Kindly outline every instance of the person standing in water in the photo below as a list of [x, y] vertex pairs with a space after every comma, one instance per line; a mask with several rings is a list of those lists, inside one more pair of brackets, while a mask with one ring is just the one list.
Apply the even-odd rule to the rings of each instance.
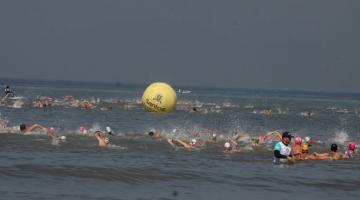
[[282, 135], [282, 141], [279, 142], [275, 144], [274, 149], [274, 154], [275, 160], [274, 158], [274, 163], [278, 164], [281, 163], [286, 163], [294, 161], [294, 160], [292, 157], [290, 143], [293, 136], [288, 133], [290, 132], [285, 131]]

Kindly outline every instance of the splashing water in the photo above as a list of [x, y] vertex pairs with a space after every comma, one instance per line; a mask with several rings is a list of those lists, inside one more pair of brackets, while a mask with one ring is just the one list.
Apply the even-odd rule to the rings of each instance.
[[349, 142], [349, 137], [347, 133], [343, 131], [339, 131], [341, 132], [336, 132], [334, 138], [332, 138], [332, 141], [338, 144], [345, 144], [348, 140]]

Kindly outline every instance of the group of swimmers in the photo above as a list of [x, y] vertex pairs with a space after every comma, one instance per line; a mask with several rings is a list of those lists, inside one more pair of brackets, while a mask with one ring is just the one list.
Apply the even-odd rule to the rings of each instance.
[[293, 145], [290, 145], [292, 136], [289, 132], [285, 131], [281, 137], [281, 141], [275, 144], [274, 149], [274, 162], [278, 164], [281, 163], [291, 163], [295, 161], [302, 160], [331, 160], [348, 159], [352, 158], [355, 153], [356, 147], [356, 142], [352, 141], [348, 143], [347, 150], [343, 153], [338, 150], [338, 145], [335, 143], [331, 144], [330, 148], [330, 152], [324, 153], [317, 153], [315, 152], [311, 154], [309, 152], [309, 148], [313, 145], [311, 139], [308, 137], [305, 138], [304, 143], [301, 137], [295, 137], [295, 141]]
[[[331, 160], [348, 159], [352, 157], [355, 153], [357, 143], [353, 141], [349, 142], [345, 153], [338, 151], [338, 145], [335, 143], [331, 144], [329, 153], [309, 153], [309, 149], [317, 143], [308, 136], [303, 139], [301, 137], [297, 136], [293, 145], [291, 145], [291, 138], [294, 138], [290, 133], [286, 131], [282, 133], [279, 131], [272, 131], [267, 133], [263, 136], [260, 134], [257, 136], [250, 137], [247, 133], [241, 132], [234, 135], [225, 137], [220, 134], [220, 138], [224, 140], [223, 152], [227, 154], [240, 151], [242, 145], [238, 142], [245, 141], [250, 142], [252, 148], [256, 148], [266, 143], [273, 141], [281, 140], [274, 145], [274, 163], [292, 163], [301, 160]], [[202, 147], [202, 140], [201, 142], [198, 133], [193, 135], [193, 138], [188, 138], [184, 137], [180, 138], [165, 138], [170, 145], [174, 147], [181, 147], [187, 149], [192, 149]], [[204, 140], [206, 144], [216, 142], [217, 140], [217, 134], [213, 131], [204, 128], [203, 131], [208, 133], [208, 139]], [[154, 139], [162, 139], [162, 134], [158, 131], [152, 131], [147, 134]]]
[[[353, 157], [355, 153], [357, 143], [353, 141], [349, 142], [347, 146], [347, 150], [343, 153], [338, 150], [338, 145], [335, 143], [331, 144], [330, 148], [330, 152], [322, 153], [309, 153], [310, 148], [317, 144], [309, 137], [305, 137], [303, 140], [300, 136], [295, 137], [294, 143], [291, 146], [291, 141], [294, 137], [288, 132], [272, 131], [262, 135], [250, 137], [250, 135], [244, 132], [240, 132], [230, 136], [226, 136], [222, 134], [218, 134], [214, 131], [204, 128], [199, 131], [190, 133], [191, 137], [186, 136], [176, 137], [172, 136], [170, 137], [165, 134], [162, 134], [160, 130], [154, 130], [147, 133], [148, 136], [157, 140], [163, 140], [172, 147], [177, 148], [183, 148], [189, 150], [198, 149], [209, 144], [223, 142], [223, 153], [228, 154], [241, 151], [243, 144], [250, 144], [251, 147], [255, 149], [266, 144], [272, 144], [273, 141], [278, 141], [274, 147], [274, 162], [278, 164], [281, 163], [291, 163], [302, 160], [331, 160], [348, 159]], [[29, 127], [22, 123], [18, 128], [12, 127], [7, 127], [7, 122], [3, 121], [0, 121], [0, 133], [20, 133], [26, 135], [32, 134], [35, 131], [42, 130], [48, 134], [52, 140], [52, 144], [58, 144], [67, 140], [65, 135], [58, 136], [54, 127], [47, 128], [39, 124], [34, 124]], [[110, 140], [108, 136], [112, 136], [113, 134], [110, 127], [106, 127], [105, 131], [95, 130], [92, 134], [96, 139], [99, 147], [106, 147], [110, 145]], [[84, 134], [89, 132], [85, 127], [81, 126], [78, 131]], [[200, 136], [204, 134], [206, 135], [206, 139]], [[177, 131], [175, 128], [172, 135], [174, 135]]]
[[[293, 145], [290, 145], [292, 136], [289, 132], [272, 131], [265, 134], [264, 136], [260, 134], [251, 138], [249, 134], [242, 132], [229, 136], [219, 135], [214, 131], [204, 128], [197, 132], [192, 132], [191, 137], [169, 137], [165, 136], [158, 130], [151, 131], [147, 134], [152, 138], [157, 139], [163, 139], [170, 145], [175, 148], [195, 149], [211, 143], [217, 143], [219, 137], [223, 142], [223, 152], [227, 154], [241, 151], [242, 145], [243, 142], [250, 144], [252, 148], [256, 148], [264, 144], [268, 144], [274, 141], [280, 141], [274, 145], [274, 162], [277, 163], [292, 162], [301, 160], [350, 159], [355, 152], [356, 146], [356, 142], [349, 142], [347, 151], [344, 153], [339, 152], [337, 144], [331, 144], [330, 151], [329, 153], [309, 153], [309, 150], [314, 143], [309, 137], [305, 137], [304, 140], [300, 137], [296, 137]], [[52, 127], [48, 128], [38, 124], [34, 124], [28, 128], [25, 124], [21, 124], [18, 128], [11, 127], [7, 127], [7, 122], [0, 120], [0, 133], [17, 133], [30, 134], [36, 130], [44, 130], [51, 138], [53, 144], [57, 144], [61, 141], [65, 141], [67, 136], [57, 136], [55, 128]], [[80, 101], [71, 96], [65, 96], [62, 102], [63, 102], [72, 107], [79, 107], [89, 110], [93, 109], [95, 104], [99, 104], [100, 100], [99, 98], [93, 98], [89, 100]], [[104, 147], [108, 146], [110, 142], [108, 135], [112, 135], [112, 131], [110, 127], [106, 127], [104, 132], [98, 130], [92, 133], [97, 140], [99, 146]], [[54, 99], [49, 97], [48, 97], [37, 100], [34, 105], [41, 108], [50, 106], [55, 103]], [[6, 99], [14, 94], [8, 85], [4, 90]], [[200, 107], [190, 107], [189, 112], [208, 112]], [[87, 133], [87, 129], [85, 127], [81, 126], [79, 130], [82, 133]], [[204, 141], [201, 136], [205, 133], [207, 138]], [[187, 106], [185, 103], [179, 105]], [[103, 110], [110, 109], [108, 108], [103, 108]], [[172, 130], [175, 134], [176, 129]], [[215, 108], [220, 109], [220, 107]]]
[[[61, 98], [55, 98], [46, 96], [44, 97], [38, 97], [31, 101], [33, 102], [27, 102], [25, 97], [9, 98], [14, 97], [14, 93], [12, 89], [7, 85], [4, 90], [4, 96], [0, 100], [0, 105], [16, 108], [20, 108], [24, 106], [30, 106], [42, 109], [57, 106], [62, 106], [66, 108], [78, 108], [88, 110], [92, 110], [96, 109], [102, 111], [107, 111], [111, 110], [115, 107], [118, 107], [126, 112], [135, 108], [142, 109], [141, 105], [141, 101], [136, 100], [113, 99], [110, 101], [105, 100], [98, 97], [90, 97], [86, 99], [78, 99], [73, 96], [65, 96]], [[212, 113], [221, 113], [227, 108], [232, 108], [237, 106], [225, 101], [222, 105], [215, 104], [209, 103], [204, 103], [197, 101], [189, 101], [179, 100], [177, 103], [177, 110], [192, 113], [201, 113], [205, 114]], [[270, 108], [265, 108], [258, 110], [253, 110], [253, 114], [261, 114], [266, 116], [270, 116], [274, 114], [285, 114], [289, 111], [288, 108], [284, 110], [277, 108], [277, 112]], [[302, 112], [300, 116], [311, 116], [315, 113], [309, 112]], [[249, 105], [244, 107], [253, 109], [254, 107]]]
[[[7, 126], [7, 122], [3, 120], [0, 120], [0, 133], [16, 133], [26, 135], [31, 135], [35, 133], [42, 132], [44, 132], [51, 137], [52, 144], [59, 144], [59, 140], [63, 142], [67, 139], [65, 135], [58, 136], [54, 127], [47, 128], [39, 124], [34, 124], [28, 127], [26, 124], [21, 124], [17, 127], [9, 127]], [[95, 131], [93, 134], [97, 140], [98, 141], [98, 145], [103, 147], [108, 145], [109, 143], [109, 138], [105, 136], [103, 132], [99, 131]], [[105, 133], [109, 135], [113, 135], [110, 127], [106, 127], [105, 132]], [[82, 126], [81, 126], [79, 130], [83, 134], [87, 133], [87, 129]]]

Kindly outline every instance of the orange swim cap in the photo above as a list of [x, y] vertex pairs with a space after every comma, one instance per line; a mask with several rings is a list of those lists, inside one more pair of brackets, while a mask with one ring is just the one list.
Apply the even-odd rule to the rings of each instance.
[[306, 144], [302, 144], [302, 151], [308, 151], [309, 149], [308, 145]]

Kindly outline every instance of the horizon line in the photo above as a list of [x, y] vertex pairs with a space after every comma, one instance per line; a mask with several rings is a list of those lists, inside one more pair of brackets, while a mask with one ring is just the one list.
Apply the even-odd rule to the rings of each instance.
[[[213, 90], [219, 89], [236, 90], [255, 90], [259, 91], [290, 92], [296, 92], [313, 93], [342, 94], [360, 94], [360, 92], [346, 91], [347, 92], [339, 91], [314, 90], [299, 89], [279, 88], [263, 89], [265, 88], [245, 88], [237, 87], [215, 86], [211, 86], [191, 85], [171, 84], [171, 86], [175, 86], [177, 89], [174, 88], [174, 90], [185, 88], [195, 88]], [[51, 82], [55, 83], [76, 84], [92, 84], [111, 85], [115, 87], [132, 86], [142, 86], [146, 87], [149, 83], [143, 83], [125, 82], [117, 80], [118, 81], [92, 81], [70, 80], [49, 79], [29, 78], [8, 78], [0, 77], [0, 85], [8, 85], [2, 82], [7, 81], [15, 81], [32, 82], [30, 81], [39, 82]], [[155, 81], [158, 82], [166, 82], [164, 81]]]

